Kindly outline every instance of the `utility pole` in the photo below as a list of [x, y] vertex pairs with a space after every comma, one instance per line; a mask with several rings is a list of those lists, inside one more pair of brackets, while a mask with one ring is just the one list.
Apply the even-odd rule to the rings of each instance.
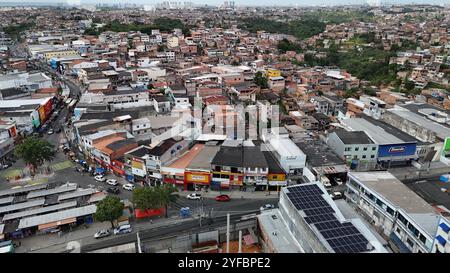
[[239, 242], [238, 253], [242, 253], [242, 230], [239, 230]]
[[140, 237], [139, 236], [139, 232], [136, 233], [137, 239], [138, 249], [138, 253], [142, 253], [141, 244]]
[[229, 253], [229, 249], [230, 235], [230, 213], [227, 213], [227, 221], [226, 238], [226, 247], [227, 253]]

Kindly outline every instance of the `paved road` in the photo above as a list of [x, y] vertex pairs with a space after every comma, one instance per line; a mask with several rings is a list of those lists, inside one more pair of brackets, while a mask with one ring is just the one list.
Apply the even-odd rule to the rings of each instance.
[[[183, 233], [188, 233], [192, 231], [199, 231], [207, 229], [216, 228], [225, 225], [227, 220], [225, 215], [220, 217], [214, 217], [210, 223], [205, 221], [202, 227], [199, 226], [199, 220], [195, 219], [176, 223], [161, 227], [153, 228], [148, 228], [139, 230], [139, 235], [142, 242], [144, 242], [156, 238], [161, 238], [172, 235], [179, 235]], [[132, 233], [106, 238], [99, 241], [87, 244], [81, 246], [81, 252], [88, 252], [99, 249], [120, 245], [135, 242], [137, 241], [136, 231], [135, 229]], [[240, 220], [242, 216], [249, 213], [239, 213], [231, 216], [230, 219], [231, 224], [232, 224]]]

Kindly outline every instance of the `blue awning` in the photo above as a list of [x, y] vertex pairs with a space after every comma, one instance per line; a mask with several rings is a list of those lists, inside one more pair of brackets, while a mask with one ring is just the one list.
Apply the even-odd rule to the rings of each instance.
[[436, 238], [439, 243], [443, 246], [445, 246], [446, 242], [447, 242], [442, 236], [438, 235]]
[[393, 231], [390, 236], [391, 241], [399, 248], [400, 253], [411, 253], [411, 251], [409, 249]]
[[103, 168], [101, 168], [97, 167], [95, 171], [97, 172], [95, 173], [104, 173], [106, 170]]
[[442, 222], [439, 226], [445, 233], [449, 233], [450, 229], [450, 228], [447, 224], [446, 226], [446, 223]]

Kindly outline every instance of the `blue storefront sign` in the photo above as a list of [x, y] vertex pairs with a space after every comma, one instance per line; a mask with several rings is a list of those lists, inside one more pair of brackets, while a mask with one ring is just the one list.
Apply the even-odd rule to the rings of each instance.
[[378, 153], [378, 157], [398, 157], [411, 156], [415, 155], [416, 151], [416, 143], [405, 143], [401, 144], [395, 144], [379, 145]]

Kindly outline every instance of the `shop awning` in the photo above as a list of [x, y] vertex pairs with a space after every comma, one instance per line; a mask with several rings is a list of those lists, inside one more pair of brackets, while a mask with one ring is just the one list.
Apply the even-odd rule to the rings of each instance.
[[53, 228], [57, 227], [61, 225], [68, 224], [76, 222], [76, 217], [72, 218], [70, 218], [63, 220], [54, 222], [41, 225], [38, 226], [38, 229], [41, 230], [46, 229]]

